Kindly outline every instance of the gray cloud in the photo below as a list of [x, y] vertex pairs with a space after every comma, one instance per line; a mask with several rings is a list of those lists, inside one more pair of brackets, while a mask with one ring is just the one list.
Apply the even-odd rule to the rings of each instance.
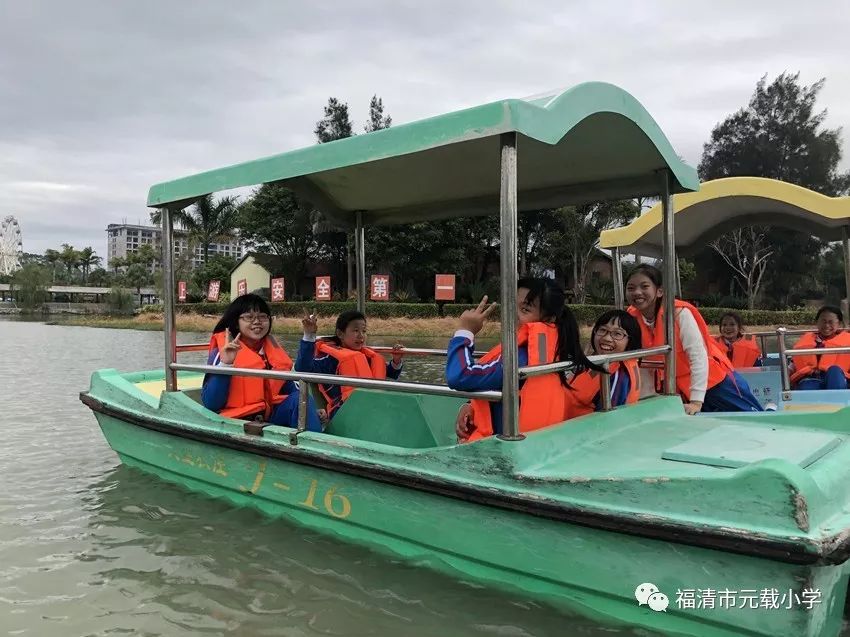
[[[110, 222], [146, 220], [145, 197], [150, 184], [201, 170], [311, 144], [313, 127], [329, 95], [348, 101], [360, 129], [372, 93], [381, 95], [396, 124], [505, 97], [520, 97], [589, 80], [612, 81], [634, 94], [657, 120], [679, 153], [695, 164], [714, 124], [746, 103], [759, 76], [799, 70], [805, 82], [827, 77], [820, 106], [829, 109], [828, 126], [845, 126], [850, 120], [850, 85], [846, 69], [850, 20], [843, 1], [822, 2], [805, 10], [793, 2], [638, 3], [488, 2], [354, 2], [311, 3], [259, 1], [237, 4], [222, 1], [64, 2], [0, 0], [0, 186], [5, 195], [0, 215], [18, 215], [27, 251], [39, 252], [64, 242], [91, 246], [106, 255], [105, 226]], [[849, 154], [847, 130], [842, 135]]]

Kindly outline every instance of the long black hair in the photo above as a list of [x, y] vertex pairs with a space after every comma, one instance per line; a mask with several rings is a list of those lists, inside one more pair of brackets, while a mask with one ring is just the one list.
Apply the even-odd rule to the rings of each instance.
[[[663, 288], [663, 279], [661, 270], [651, 265], [645, 264], [639, 264], [630, 271], [626, 280], [626, 284], [628, 285], [628, 281], [634, 276], [638, 274], [642, 274], [648, 278], [657, 288]], [[663, 298], [656, 298], [654, 314], [657, 316], [663, 302]]]
[[230, 331], [231, 337], [234, 338], [240, 333], [239, 326], [239, 317], [243, 314], [249, 312], [257, 312], [269, 315], [269, 330], [267, 335], [271, 333], [272, 321], [272, 314], [269, 306], [263, 298], [255, 294], [246, 294], [238, 297], [231, 302], [225, 310], [221, 318], [214, 328], [213, 332], [217, 333], [226, 329]]
[[642, 337], [640, 327], [635, 318], [625, 311], [616, 309], [607, 311], [598, 317], [592, 330], [591, 337], [591, 347], [596, 355], [595, 343], [595, 339], [597, 331], [600, 327], [604, 326], [613, 321], [622, 328], [627, 335], [627, 342], [626, 351], [631, 351], [641, 349], [642, 345]]
[[360, 320], [367, 321], [365, 316], [362, 312], [355, 310], [348, 310], [339, 315], [336, 321], [334, 335], [324, 340], [335, 343], [339, 348], [343, 345], [337, 333], [338, 331], [344, 332], [350, 323], [356, 320]]
[[[590, 361], [582, 350], [579, 335], [579, 329], [574, 315], [566, 304], [566, 295], [564, 291], [554, 280], [545, 278], [523, 278], [518, 281], [517, 288], [523, 288], [527, 289], [526, 303], [532, 304], [539, 299], [541, 319], [554, 322], [557, 328], [558, 336], [556, 347], [556, 361], [573, 361], [576, 365], [573, 370], [576, 375], [589, 369], [604, 373], [604, 369]], [[559, 374], [562, 385], [569, 387], [564, 374]]]

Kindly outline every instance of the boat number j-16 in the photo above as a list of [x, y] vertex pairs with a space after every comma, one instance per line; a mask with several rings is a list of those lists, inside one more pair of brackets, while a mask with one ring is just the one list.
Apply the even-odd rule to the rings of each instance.
[[[297, 504], [301, 506], [318, 511], [324, 510], [333, 517], [344, 519], [351, 514], [351, 502], [346, 496], [336, 492], [338, 487], [334, 485], [321, 490], [318, 479], [311, 479], [309, 487], [305, 498]], [[240, 487], [241, 491], [256, 494], [265, 478], [266, 462], [262, 461], [259, 465], [253, 484], [250, 489]], [[282, 491], [292, 491], [290, 486], [281, 482], [274, 482], [273, 487]]]

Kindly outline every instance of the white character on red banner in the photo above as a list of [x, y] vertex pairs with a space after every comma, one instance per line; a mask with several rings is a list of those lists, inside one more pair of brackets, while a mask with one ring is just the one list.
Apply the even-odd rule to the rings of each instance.
[[387, 276], [379, 275], [373, 275], [371, 281], [371, 300], [387, 300], [389, 297], [389, 280]]
[[284, 301], [285, 297], [285, 283], [284, 278], [276, 278], [271, 280], [271, 300], [274, 302], [280, 302]]

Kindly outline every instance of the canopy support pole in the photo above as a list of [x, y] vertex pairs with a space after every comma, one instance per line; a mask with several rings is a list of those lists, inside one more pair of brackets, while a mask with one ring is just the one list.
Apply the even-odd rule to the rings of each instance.
[[176, 363], [176, 333], [175, 310], [175, 283], [173, 237], [173, 224], [172, 211], [165, 206], [161, 211], [162, 236], [161, 253], [163, 273], [163, 301], [164, 323], [164, 358], [165, 386], [167, 392], [177, 391], [176, 371], [171, 368], [171, 364]]
[[674, 251], [674, 257], [676, 280], [676, 295], [678, 298], [682, 298], [683, 294], [681, 275], [678, 254]]
[[671, 193], [669, 171], [664, 169], [661, 173], [661, 184], [660, 195], [662, 203], [663, 223], [663, 284], [665, 288], [663, 298], [665, 326], [665, 343], [671, 346], [665, 357], [664, 394], [669, 395], [676, 395], [675, 318], [674, 307], [676, 278], [677, 274], [675, 248], [674, 215], [673, 200]]
[[[845, 292], [848, 305], [848, 313], [850, 313], [850, 232], [848, 232], [848, 226], [843, 226], [842, 231], [843, 241], [842, 239], [844, 262], [845, 286]], [[847, 324], [850, 324], [850, 317], [845, 313], [845, 317]]]
[[500, 239], [501, 243], [500, 258], [501, 292], [501, 335], [503, 372], [502, 395], [502, 433], [498, 436], [504, 440], [521, 440], [525, 437], [519, 431], [518, 362], [518, 355], [516, 343], [517, 325], [517, 228], [518, 224], [517, 211], [517, 134], [514, 132], [501, 134]]
[[356, 272], [357, 282], [356, 286], [357, 292], [357, 310], [365, 315], [366, 289], [365, 258], [365, 235], [362, 220], [362, 211], [356, 211], [355, 246]]
[[613, 265], [614, 303], [617, 309], [621, 310], [624, 309], [624, 286], [622, 272], [622, 265], [620, 249], [619, 247], [615, 247], [612, 249]]

